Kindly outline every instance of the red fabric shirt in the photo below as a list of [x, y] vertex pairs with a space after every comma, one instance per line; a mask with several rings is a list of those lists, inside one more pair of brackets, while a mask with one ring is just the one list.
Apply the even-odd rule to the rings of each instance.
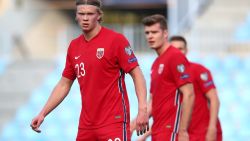
[[190, 75], [188, 71], [189, 63], [185, 56], [177, 49], [175, 47], [169, 46], [166, 51], [155, 60], [152, 66], [151, 71], [151, 86], [150, 91], [152, 95], [152, 113], [153, 121], [152, 134], [160, 132], [165, 132], [167, 128], [168, 132], [178, 132], [179, 123], [181, 111], [181, 98], [182, 96], [178, 90], [178, 88], [187, 83], [191, 83]]
[[66, 65], [62, 75], [67, 78], [73, 80], [77, 78], [80, 87], [82, 103], [82, 108], [80, 116], [79, 128], [86, 129], [96, 128], [110, 124], [118, 122], [124, 122], [129, 123], [129, 103], [125, 86], [124, 78], [124, 74], [129, 72], [138, 65], [137, 60], [126, 38], [122, 35], [104, 27], [103, 26], [99, 33], [94, 38], [87, 42], [82, 34], [77, 38], [71, 41], [70, 45], [68, 49], [66, 61]]
[[[206, 134], [209, 122], [210, 112], [209, 113], [208, 103], [207, 99], [205, 95], [208, 91], [214, 88], [216, 88], [212, 78], [212, 76], [209, 70], [203, 66], [199, 64], [194, 63], [190, 63], [190, 70], [192, 74], [194, 88], [195, 94], [195, 101], [193, 110], [192, 114], [192, 118], [189, 127], [189, 132], [192, 134]], [[222, 132], [219, 120], [217, 122], [217, 131], [221, 133]]]

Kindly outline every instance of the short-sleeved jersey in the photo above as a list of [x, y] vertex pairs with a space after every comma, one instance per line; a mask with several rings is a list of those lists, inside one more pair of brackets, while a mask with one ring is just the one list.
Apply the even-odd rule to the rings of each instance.
[[80, 117], [79, 128], [86, 129], [98, 128], [110, 124], [120, 122], [129, 123], [129, 103], [126, 88], [125, 89], [124, 75], [129, 72], [138, 65], [137, 59], [134, 54], [126, 38], [121, 34], [104, 27], [102, 27], [99, 33], [89, 41], [85, 40], [84, 36], [82, 35], [71, 41], [70, 45], [68, 49], [65, 68], [62, 75], [67, 78], [73, 80], [77, 78], [80, 87], [82, 103], [82, 107]]
[[152, 112], [153, 122], [152, 131], [152, 135], [161, 132], [169, 131], [169, 133], [177, 133], [179, 125], [181, 112], [181, 107], [182, 95], [178, 89], [183, 85], [191, 82], [191, 77], [189, 73], [189, 63], [185, 56], [177, 49], [173, 46], [169, 46], [166, 51], [155, 60], [152, 66], [151, 71], [151, 84], [150, 91], [152, 95]]
[[[191, 121], [189, 127], [189, 132], [192, 134], [206, 134], [208, 125], [209, 123], [210, 111], [209, 113], [208, 102], [206, 96], [206, 94], [209, 90], [214, 89], [216, 88], [211, 74], [209, 70], [203, 66], [199, 64], [195, 63], [190, 63], [190, 71], [192, 76], [194, 88], [195, 96], [194, 108], [193, 109]], [[217, 132], [221, 133], [222, 132], [219, 120], [217, 122]]]

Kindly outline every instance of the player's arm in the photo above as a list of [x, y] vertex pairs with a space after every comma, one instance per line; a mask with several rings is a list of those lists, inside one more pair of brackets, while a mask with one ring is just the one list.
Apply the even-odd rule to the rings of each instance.
[[[151, 127], [147, 129], [147, 132], [138, 138], [137, 137], [137, 141], [146, 141], [146, 139], [152, 134], [152, 130]], [[150, 94], [150, 99], [149, 97], [148, 105], [147, 110], [148, 108], [147, 112], [149, 119], [152, 115], [152, 94]]]
[[[150, 97], [147, 104], [147, 112], [148, 118], [150, 118], [152, 113], [152, 96], [150, 93]], [[131, 121], [130, 126], [131, 136], [133, 132], [135, 129], [136, 131], [136, 119], [135, 119]], [[151, 136], [151, 128], [150, 130], [148, 125], [147, 127], [147, 131], [148, 131], [150, 132], [146, 132], [143, 136], [144, 137], [141, 137], [146, 139], [150, 134]], [[139, 136], [139, 132], [137, 132], [138, 137]]]
[[217, 121], [219, 109], [220, 104], [216, 89], [214, 88], [210, 89], [206, 94], [207, 95], [205, 95], [209, 102], [210, 114], [210, 118], [208, 128], [206, 139], [206, 141], [211, 141], [216, 140], [217, 128]]
[[195, 96], [194, 95], [193, 85], [192, 83], [188, 83], [183, 85], [178, 89], [182, 92], [183, 96], [182, 107], [182, 113], [180, 121], [179, 132], [179, 140], [186, 139], [187, 139], [188, 135], [187, 131], [188, 129], [189, 123], [191, 118], [192, 112], [194, 101]]
[[137, 97], [138, 99], [138, 114], [136, 120], [136, 127], [137, 133], [143, 134], [144, 133], [145, 133], [148, 127], [148, 123], [147, 106], [147, 102], [146, 87], [146, 83], [142, 72], [138, 65], [137, 66], [129, 72], [133, 80]]
[[[147, 129], [147, 132], [137, 139], [137, 141], [146, 141], [146, 140], [150, 135], [151, 137], [152, 131], [151, 126], [150, 129], [148, 125]], [[149, 118], [151, 118], [152, 114], [152, 95], [151, 93], [147, 104], [147, 113]]]
[[32, 129], [37, 132], [39, 133], [41, 132], [39, 128], [45, 117], [54, 109], [60, 104], [67, 95], [68, 94], [73, 83], [73, 81], [67, 78], [63, 77], [62, 77], [60, 81], [57, 84], [53, 90], [50, 96], [45, 105], [37, 116], [32, 120], [31, 125]]

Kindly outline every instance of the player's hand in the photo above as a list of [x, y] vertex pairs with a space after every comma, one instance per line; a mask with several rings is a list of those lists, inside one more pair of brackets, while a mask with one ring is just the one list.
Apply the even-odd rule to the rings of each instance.
[[185, 130], [180, 130], [178, 134], [178, 141], [189, 141], [189, 136], [187, 131]]
[[216, 141], [217, 137], [217, 131], [216, 127], [211, 128], [209, 127], [206, 134], [206, 141]]
[[142, 137], [139, 137], [139, 139], [138, 137], [136, 141], [146, 141], [146, 138]]
[[138, 136], [140, 135], [144, 135], [142, 134], [146, 133], [146, 131], [149, 131], [149, 121], [148, 123], [149, 119], [147, 113], [147, 108], [144, 109], [140, 110], [139, 110], [136, 120], [136, 128], [137, 134]]
[[151, 131], [153, 130], [150, 129], [149, 131], [142, 135], [143, 136], [138, 137], [136, 141], [146, 141], [146, 139], [152, 134]]
[[38, 133], [42, 132], [41, 131], [39, 128], [42, 123], [44, 119], [44, 116], [40, 115], [39, 115], [35, 117], [32, 121], [30, 125], [32, 129], [33, 130], [37, 132]]

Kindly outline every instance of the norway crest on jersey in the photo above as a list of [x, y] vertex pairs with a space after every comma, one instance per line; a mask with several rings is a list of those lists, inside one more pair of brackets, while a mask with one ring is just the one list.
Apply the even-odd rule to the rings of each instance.
[[99, 59], [101, 59], [104, 55], [104, 48], [98, 48], [96, 53], [96, 57]]
[[163, 72], [164, 68], [164, 64], [160, 64], [158, 70], [158, 74], [161, 74]]

